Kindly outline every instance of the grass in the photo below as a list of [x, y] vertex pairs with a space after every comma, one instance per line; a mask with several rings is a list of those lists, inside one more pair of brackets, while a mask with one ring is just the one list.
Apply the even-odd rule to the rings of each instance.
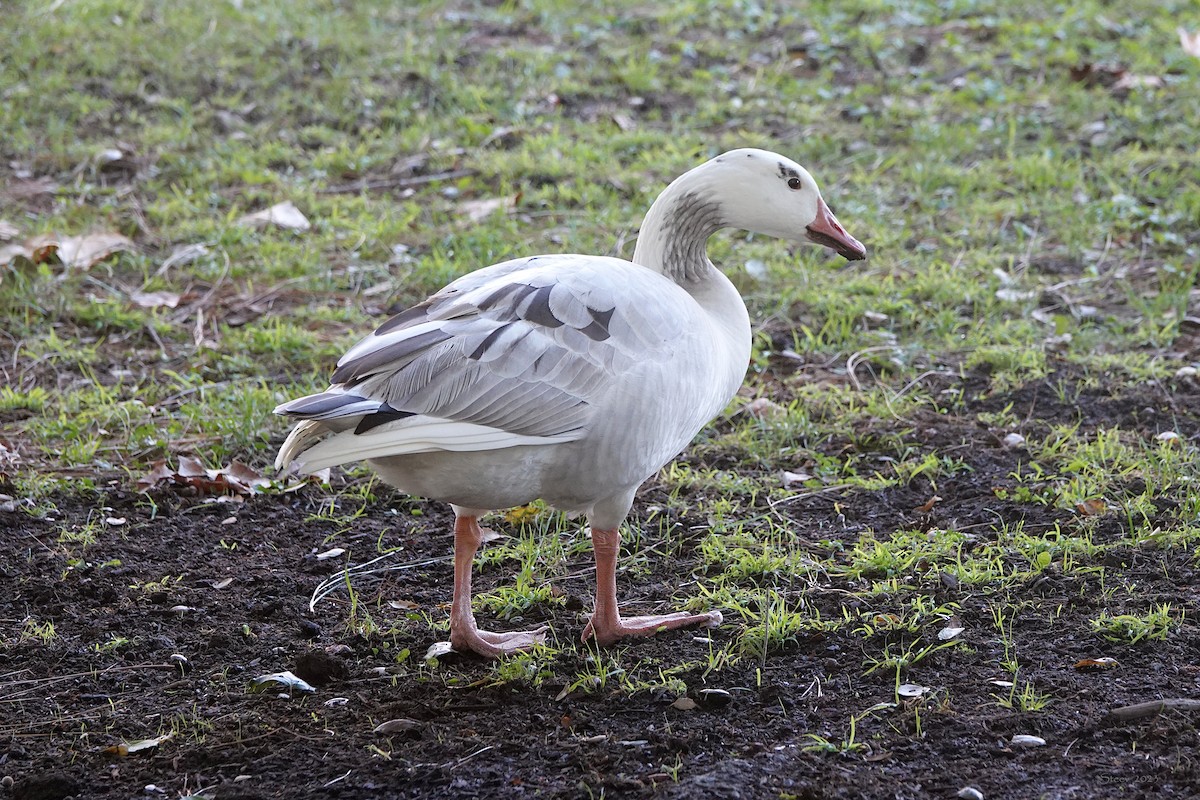
[[[156, 459], [196, 454], [214, 466], [236, 458], [266, 469], [287, 424], [269, 414], [276, 402], [322, 385], [338, 354], [386, 314], [471, 269], [534, 250], [630, 255], [639, 218], [663, 184], [702, 158], [737, 145], [769, 146], [810, 165], [843, 222], [872, 250], [868, 262], [848, 267], [815, 250], [723, 233], [710, 250], [743, 292], [760, 327], [744, 396], [656, 479], [636, 511], [621, 570], [632, 580], [665, 564], [677, 569], [676, 605], [730, 610], [736, 637], [693, 666], [709, 675], [745, 658], [763, 663], [808, 637], [839, 636], [862, 647], [865, 670], [891, 681], [933, 659], [971, 658], [971, 648], [937, 642], [936, 633], [957, 612], [1000, 620], [973, 642], [1016, 678], [1013, 626], [1055, 624], [1048, 611], [1023, 604], [1036, 582], [1072, 576], [1068, 605], [1099, 595], [1110, 607], [1076, 630], [1116, 643], [1160, 643], [1184, 622], [1169, 606], [1128, 610], [1122, 558], [1195, 554], [1200, 528], [1195, 438], [1155, 438], [1195, 421], [1191, 408], [1096, 422], [1066, 409], [1117, 397], [1133, 404], [1151, 386], [1178, 391], [1179, 343], [1199, 273], [1194, 227], [1200, 200], [1192, 162], [1200, 143], [1200, 63], [1178, 50], [1174, 30], [1182, 3], [1126, 2], [1119, 26], [1098, 0], [1065, 6], [817, 1], [800, 10], [738, 2], [691, 2], [670, 10], [629, 3], [610, 11], [539, 0], [498, 4], [154, 4], [107, 2], [22, 4], [0, 34], [12, 79], [0, 92], [0, 182], [25, 189], [0, 193], [0, 218], [24, 237], [114, 231], [133, 237], [138, 247], [84, 269], [22, 262], [0, 267], [1, 442], [21, 460], [1, 469], [26, 513], [47, 515], [55, 492], [89, 489], [87, 472], [133, 481]], [[480, 612], [507, 618], [561, 609], [556, 583], [589, 555], [570, 522], [537, 508], [495, 523], [514, 535], [480, 554], [480, 570], [503, 570], [509, 581], [477, 598]], [[984, 467], [978, 430], [1025, 437], [1014, 462], [973, 505], [1001, 509], [967, 524], [928, 515]], [[599, 654], [560, 681], [579, 691], [673, 685], [653, 672], [674, 667]], [[351, 533], [380, 488], [354, 472], [327, 488], [313, 516], [334, 541]], [[549, 683], [561, 651], [549, 649], [496, 665], [496, 682]], [[1072, 76], [1072, 68], [1104, 62], [1162, 78], [1161, 86], [1121, 90]], [[239, 226], [242, 214], [290, 199], [313, 223], [305, 232]], [[378, 608], [353, 600], [346, 629], [379, 643], [395, 636]], [[63, 528], [58, 544], [76, 556], [111, 531], [95, 521]], [[861, 715], [834, 741], [813, 735], [812, 749], [858, 753]], [[1032, 713], [1049, 701], [1029, 680], [998, 703]], [[516, 197], [516, 211], [470, 221], [464, 202]], [[55, 629], [29, 619], [13, 640], [51, 642]], [[757, 418], [741, 410], [752, 396], [770, 396], [781, 413]], [[175, 308], [138, 302], [145, 291], [179, 295]], [[950, 584], [970, 594], [961, 607], [942, 596]], [[99, 654], [121, 649], [117, 638], [94, 643]]]

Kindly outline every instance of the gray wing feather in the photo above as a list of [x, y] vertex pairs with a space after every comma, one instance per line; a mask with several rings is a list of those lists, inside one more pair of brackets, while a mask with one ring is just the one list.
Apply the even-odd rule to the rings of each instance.
[[[605, 391], [606, 385], [639, 362], [669, 358], [691, 317], [690, 299], [673, 282], [646, 269], [615, 259], [580, 256], [546, 256], [504, 263], [463, 277], [420, 304], [391, 319], [345, 354], [333, 376], [336, 387], [386, 404], [391, 410], [493, 426], [513, 433], [548, 436], [587, 428], [591, 403]], [[643, 301], [653, 295], [653, 314]]]

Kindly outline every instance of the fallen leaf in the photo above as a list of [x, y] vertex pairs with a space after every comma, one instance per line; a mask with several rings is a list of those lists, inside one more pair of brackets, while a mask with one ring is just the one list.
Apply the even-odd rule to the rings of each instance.
[[802, 484], [808, 481], [813, 480], [813, 476], [809, 474], [801, 472], [793, 472], [785, 470], [782, 474], [782, 481], [784, 489], [789, 489], [795, 484]]
[[8, 241], [14, 239], [19, 234], [19, 230], [11, 223], [6, 220], [0, 219], [0, 241]]
[[208, 246], [202, 243], [195, 243], [176, 247], [163, 262], [155, 273], [156, 276], [161, 276], [171, 269], [171, 267], [189, 264], [208, 254], [209, 250]]
[[752, 417], [762, 420], [773, 419], [786, 414], [786, 410], [780, 405], [767, 398], [760, 397], [748, 403], [743, 407], [742, 411]]
[[1156, 441], [1166, 444], [1176, 444], [1179, 442], [1180, 438], [1178, 433], [1171, 431], [1164, 431], [1155, 436]]
[[1126, 74], [1127, 70], [1119, 65], [1105, 64], [1095, 64], [1090, 63], [1073, 66], [1069, 69], [1072, 80], [1091, 86], [1095, 85], [1109, 87]]
[[290, 201], [285, 201], [263, 210], [245, 215], [238, 220], [237, 224], [246, 227], [263, 227], [270, 225], [290, 230], [303, 231], [310, 229], [311, 224], [302, 212]]
[[1094, 498], [1078, 502], [1074, 505], [1077, 511], [1081, 516], [1096, 516], [1103, 515], [1107, 508], [1106, 502], [1101, 498]]
[[419, 608], [418, 604], [414, 602], [406, 600], [389, 600], [387, 604], [391, 608], [399, 610], [413, 610]]
[[178, 293], [165, 291], [145, 292], [135, 291], [130, 294], [130, 299], [140, 308], [156, 308], [160, 307], [175, 308], [179, 305], [182, 295]]
[[1075, 663], [1073, 667], [1079, 670], [1098, 669], [1109, 669], [1120, 664], [1115, 658], [1109, 657], [1100, 657], [1098, 658], [1085, 658]]
[[914, 509], [915, 512], [920, 513], [927, 513], [931, 512], [935, 505], [943, 499], [935, 494], [929, 498], [926, 502]]
[[1008, 288], [1002, 288], [995, 291], [995, 297], [1000, 300], [1006, 302], [1017, 302], [1029, 300], [1039, 296], [1040, 292], [1035, 290], [1020, 290]]
[[425, 660], [437, 659], [454, 651], [449, 641], [439, 641], [430, 646], [425, 656]]
[[458, 212], [473, 222], [478, 222], [490, 216], [498, 211], [508, 211], [515, 207], [514, 198], [506, 197], [484, 198], [463, 201], [458, 206]]
[[1127, 91], [1132, 89], [1151, 88], [1162, 88], [1165, 84], [1163, 78], [1155, 75], [1140, 75], [1129, 73], [1125, 73], [1113, 84], [1112, 88], [1115, 92], [1120, 91]]
[[386, 735], [407, 732], [417, 729], [422, 725], [414, 720], [406, 718], [397, 718], [382, 723], [374, 728], [373, 732], [380, 735]]
[[[188, 456], [180, 456], [178, 469], [171, 469], [165, 460], [158, 460], [152, 463], [150, 471], [136, 481], [137, 491], [146, 492], [164, 484], [192, 489], [202, 494], [242, 496], [262, 493], [266, 491], [292, 491], [310, 480], [317, 478], [316, 474], [306, 479], [290, 478], [282, 486], [276, 481], [266, 478], [258, 471], [241, 462], [234, 461], [222, 469], [207, 469], [199, 459]], [[326, 472], [324, 480], [329, 480]]]
[[105, 748], [104, 752], [124, 757], [131, 754], [155, 748], [160, 744], [170, 739], [173, 735], [169, 733], [162, 736], [153, 738], [138, 740], [128, 743], [123, 742], [113, 746]]
[[695, 709], [699, 706], [696, 701], [689, 697], [684, 696], [675, 700], [671, 705], [674, 708], [683, 711], [690, 711]]
[[345, 548], [335, 547], [316, 555], [316, 560], [326, 560], [340, 556], [346, 552]]
[[88, 269], [118, 252], [133, 250], [135, 246], [131, 239], [118, 233], [104, 232], [75, 237], [64, 237], [59, 240], [57, 254], [64, 267], [71, 269]]
[[948, 641], [953, 639], [960, 635], [965, 629], [964, 627], [954, 626], [947, 626], [937, 633], [940, 641]]
[[1185, 53], [1194, 57], [1200, 58], [1200, 30], [1194, 32], [1190, 32], [1180, 26], [1177, 30], [1180, 40], [1181, 46]]
[[480, 534], [480, 543], [483, 544], [498, 540], [505, 537], [504, 535], [492, 529], [482, 526], [479, 528]]
[[527, 505], [515, 507], [504, 512], [504, 519], [511, 525], [520, 525], [536, 518], [540, 512], [539, 506], [533, 504], [527, 504]]
[[313, 693], [317, 690], [313, 686], [289, 671], [276, 673], [259, 676], [252, 679], [249, 691], [254, 692], [263, 692], [277, 687], [281, 687], [305, 693]]
[[0, 266], [12, 265], [17, 266], [34, 265], [52, 262], [57, 254], [58, 244], [50, 237], [40, 236], [21, 242], [16, 242], [0, 247]]

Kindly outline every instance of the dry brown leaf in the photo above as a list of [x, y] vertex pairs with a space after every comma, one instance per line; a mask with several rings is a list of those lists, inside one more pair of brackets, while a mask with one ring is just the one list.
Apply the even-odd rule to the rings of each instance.
[[[273, 485], [273, 481], [264, 477], [256, 470], [238, 461], [234, 461], [224, 469], [207, 469], [199, 459], [188, 456], [180, 456], [178, 469], [171, 469], [163, 459], [153, 462], [150, 471], [136, 481], [138, 491], [145, 492], [164, 484], [192, 489], [202, 494], [242, 496], [259, 493]], [[293, 490], [290, 483], [284, 491]], [[301, 480], [299, 486], [306, 482]]]
[[671, 705], [674, 708], [684, 711], [688, 711], [696, 709], [698, 706], [697, 702], [689, 697], [683, 696], [674, 701]]
[[50, 237], [40, 236], [20, 242], [16, 242], [0, 247], [0, 267], [12, 264], [20, 265], [22, 263], [36, 265], [53, 261], [58, 251], [58, 243]]
[[263, 227], [269, 225], [291, 230], [304, 231], [310, 228], [311, 224], [302, 212], [290, 201], [285, 201], [263, 210], [245, 215], [239, 219], [237, 224], [246, 227]]
[[942, 498], [935, 494], [930, 497], [926, 502], [914, 509], [915, 512], [920, 513], [929, 513]]
[[1104, 514], [1107, 509], [1107, 503], [1101, 498], [1094, 498], [1078, 502], [1074, 505], [1077, 511], [1081, 516], [1098, 516]]
[[1075, 663], [1073, 667], [1079, 670], [1094, 669], [1092, 670], [1107, 669], [1120, 665], [1115, 658], [1109, 657], [1102, 657], [1098, 658], [1085, 658]]
[[406, 600], [389, 600], [387, 603], [389, 607], [398, 610], [414, 610], [420, 607], [418, 604], [412, 601]]
[[1091, 86], [1096, 85], [1110, 87], [1118, 80], [1126, 74], [1127, 70], [1119, 65], [1086, 63], [1077, 65], [1070, 68], [1070, 73], [1072, 80]]
[[1200, 30], [1192, 32], [1187, 31], [1184, 27], [1180, 27], [1177, 29], [1180, 40], [1181, 46], [1185, 53], [1194, 57], [1200, 58]]

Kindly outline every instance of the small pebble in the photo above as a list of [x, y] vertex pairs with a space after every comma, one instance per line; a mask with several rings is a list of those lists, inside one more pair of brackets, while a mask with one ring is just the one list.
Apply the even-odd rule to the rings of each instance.
[[1009, 433], [1002, 441], [1002, 445], [1006, 448], [1011, 449], [1023, 446], [1026, 440], [1023, 436], [1017, 433]]
[[967, 786], [960, 789], [957, 793], [957, 797], [966, 800], [984, 800], [984, 794], [978, 789], [971, 786]]
[[1015, 734], [1010, 741], [1011, 745], [1019, 747], [1037, 747], [1046, 745], [1046, 740], [1038, 736], [1019, 734]]

